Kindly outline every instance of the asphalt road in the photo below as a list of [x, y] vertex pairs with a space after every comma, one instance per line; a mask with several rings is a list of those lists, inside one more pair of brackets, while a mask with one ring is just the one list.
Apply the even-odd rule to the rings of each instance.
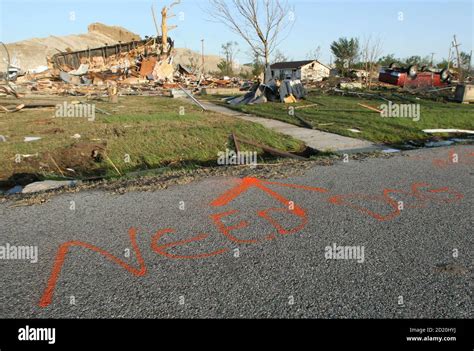
[[[228, 178], [209, 179], [154, 192], [134, 192], [116, 196], [100, 190], [59, 195], [46, 204], [29, 207], [9, 207], [11, 203], [0, 205], [0, 246], [38, 246], [38, 263], [21, 260], [0, 260], [0, 318], [108, 318], [211, 317], [410, 318], [472, 318], [473, 186], [474, 146], [457, 146], [453, 155], [448, 148], [413, 151], [387, 159], [371, 159], [311, 168], [303, 176], [274, 181], [319, 189], [301, 188]], [[363, 260], [346, 259], [334, 260], [327, 259], [326, 247], [334, 245], [364, 248]], [[136, 247], [130, 235], [130, 227], [136, 230]]]

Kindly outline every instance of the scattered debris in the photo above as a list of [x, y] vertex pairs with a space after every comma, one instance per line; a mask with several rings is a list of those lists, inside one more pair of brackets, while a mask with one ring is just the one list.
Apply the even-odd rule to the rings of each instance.
[[367, 105], [359, 103], [358, 104], [358, 105], [365, 108], [378, 113], [382, 113], [382, 111], [374, 107]]
[[122, 177], [122, 174], [115, 164], [113, 162], [109, 157], [108, 155], [104, 153], [104, 155], [106, 159], [113, 167], [120, 177], [121, 175]]
[[346, 129], [349, 131], [355, 133], [361, 133], [361, 131], [357, 129]]
[[32, 183], [25, 186], [21, 192], [23, 194], [28, 194], [46, 191], [58, 189], [66, 187], [73, 187], [81, 183], [78, 181], [52, 181], [46, 180], [48, 181], [44, 181]]
[[235, 134], [233, 132], [231, 136], [235, 147], [235, 150], [238, 155], [240, 152], [240, 146], [237, 138]]
[[294, 103], [301, 99], [305, 98], [307, 92], [300, 80], [296, 80], [288, 79], [281, 81], [273, 79], [266, 84], [262, 84], [260, 80], [257, 80], [250, 89], [244, 96], [228, 98], [226, 102], [232, 105], [250, 104], [248, 105], [265, 103], [269, 101], [273, 102], [279, 100], [285, 103]]
[[361, 89], [363, 88], [363, 84], [360, 82], [342, 82], [339, 84], [339, 88], [342, 89], [354, 90], [355, 89]]
[[[303, 99], [306, 95], [306, 91], [301, 81], [297, 79], [292, 80], [290, 79], [285, 79], [281, 84], [279, 88], [279, 94], [281, 102], [290, 103], [297, 102], [297, 100]], [[278, 86], [278, 82], [276, 82], [276, 86]]]
[[294, 117], [298, 119], [304, 127], [310, 129], [314, 129], [313, 125], [301, 117], [295, 114], [294, 113]]
[[37, 141], [43, 139], [40, 137], [24, 137], [24, 142], [30, 142]]
[[21, 185], [17, 185], [7, 191], [6, 194], [7, 195], [9, 195], [18, 194], [22, 192], [23, 188]]
[[185, 94], [187, 96], [196, 104], [199, 106], [205, 111], [207, 110], [197, 99], [188, 92], [180, 85], [179, 86], [179, 87]]
[[307, 108], [320, 106], [320, 104], [315, 104], [317, 103], [313, 104], [301, 106], [294, 107], [294, 110], [304, 109]]
[[4, 111], [10, 113], [18, 112], [19, 111], [23, 109], [24, 107], [25, 109], [25, 104], [21, 104], [17, 106], [13, 109], [12, 110], [0, 105], [0, 108]]
[[0, 142], [6, 142], [7, 140], [5, 136], [1, 135], [0, 136]]
[[48, 68], [50, 67], [43, 65], [41, 65], [33, 69], [28, 70], [28, 73], [31, 74], [37, 74], [45, 72], [50, 69]]
[[393, 153], [397, 153], [401, 152], [401, 150], [395, 149], [385, 149], [381, 151], [383, 152], [381, 153], [389, 154]]
[[62, 176], [64, 177], [64, 174], [61, 169], [58, 165], [57, 163], [51, 155], [50, 154], [50, 158], [54, 165], [61, 175]]
[[474, 134], [474, 131], [470, 130], [449, 129], [448, 129], [426, 129], [428, 130], [423, 130], [424, 133], [431, 134]]
[[425, 146], [431, 148], [437, 147], [450, 146], [454, 144], [456, 142], [449, 140], [445, 141], [435, 141], [426, 143]]
[[466, 267], [462, 266], [458, 264], [450, 263], [452, 264], [443, 263], [441, 263], [436, 265], [435, 270], [436, 272], [441, 273], [459, 274], [462, 275], [467, 274], [471, 271]]
[[457, 85], [455, 93], [454, 100], [461, 103], [473, 103], [474, 101], [474, 85], [470, 84], [460, 84], [458, 85]]
[[37, 154], [29, 154], [21, 155], [21, 158], [24, 159], [36, 157], [39, 157], [39, 153], [35, 153]]

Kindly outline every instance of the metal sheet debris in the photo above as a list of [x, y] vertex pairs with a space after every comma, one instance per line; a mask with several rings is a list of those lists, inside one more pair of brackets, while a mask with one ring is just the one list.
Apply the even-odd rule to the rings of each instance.
[[24, 142], [30, 142], [37, 141], [43, 139], [40, 137], [24, 137]]
[[430, 134], [474, 134], [474, 131], [472, 130], [451, 129], [450, 129], [427, 129], [422, 131], [425, 133]]

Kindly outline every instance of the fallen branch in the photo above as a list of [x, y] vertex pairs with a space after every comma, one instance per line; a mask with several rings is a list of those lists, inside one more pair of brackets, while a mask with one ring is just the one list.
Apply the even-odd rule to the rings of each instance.
[[25, 105], [23, 104], [19, 105], [14, 108], [16, 109], [10, 110], [9, 109], [5, 107], [0, 105], [0, 108], [6, 112], [8, 113], [12, 113], [17, 112], [23, 109], [24, 107], [25, 109]]
[[62, 177], [65, 177], [64, 174], [54, 159], [50, 154], [50, 158], [55, 166], [58, 170]]
[[112, 165], [115, 170], [119, 175], [120, 176], [122, 176], [121, 172], [119, 170], [113, 162], [105, 152], [104, 155], [108, 162]]
[[298, 116], [299, 115], [294, 114], [294, 117], [298, 119], [305, 128], [312, 129], [314, 128], [312, 124], [308, 122], [304, 119], [303, 118]]

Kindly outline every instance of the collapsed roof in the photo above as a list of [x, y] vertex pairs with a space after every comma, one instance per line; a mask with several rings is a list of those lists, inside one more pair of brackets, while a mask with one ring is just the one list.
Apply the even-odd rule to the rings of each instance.
[[299, 69], [302, 67], [310, 64], [316, 62], [324, 66], [327, 66], [316, 60], [304, 60], [302, 61], [297, 61], [281, 62], [275, 63], [270, 66], [271, 69]]

